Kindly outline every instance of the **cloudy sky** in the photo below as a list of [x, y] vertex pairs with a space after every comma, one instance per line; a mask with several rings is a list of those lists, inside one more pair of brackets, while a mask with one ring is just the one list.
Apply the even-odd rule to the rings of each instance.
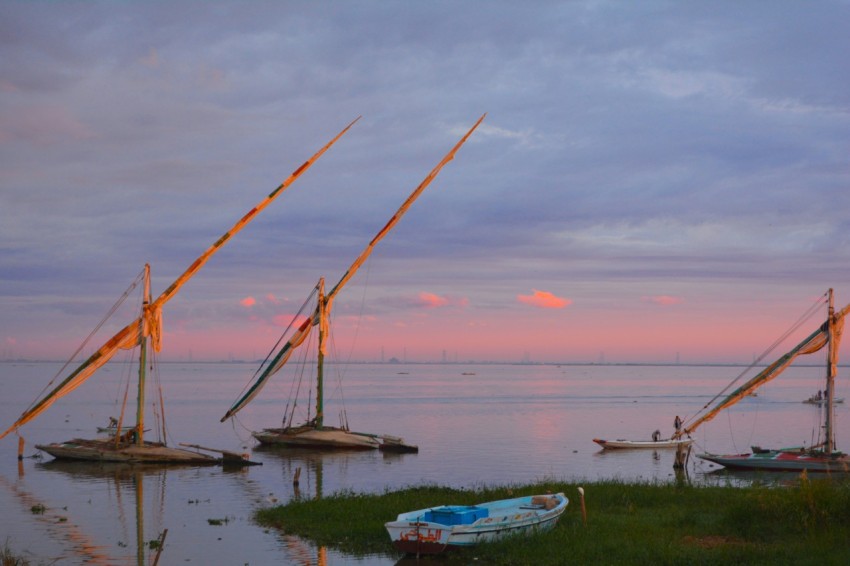
[[850, 38], [850, 3], [843, 1], [664, 2], [335, 1], [321, 2], [9, 2], [0, 3], [0, 358], [67, 358], [148, 262], [155, 296], [165, 289], [194, 259], [326, 142], [359, 115], [361, 120], [296, 183], [218, 253], [164, 308], [164, 359], [254, 358], [264, 356], [321, 275], [332, 285], [436, 163], [485, 111], [485, 121], [341, 293], [334, 310], [335, 341], [343, 356], [358, 359], [545, 361], [752, 361], [831, 286], [840, 304], [850, 300]]

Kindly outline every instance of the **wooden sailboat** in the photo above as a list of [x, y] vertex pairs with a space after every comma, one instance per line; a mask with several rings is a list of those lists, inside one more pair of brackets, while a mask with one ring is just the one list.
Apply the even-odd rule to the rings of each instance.
[[797, 356], [811, 354], [827, 346], [825, 404], [822, 442], [809, 448], [801, 447], [774, 449], [766, 449], [754, 446], [751, 453], [729, 455], [697, 454], [701, 458], [734, 469], [782, 471], [837, 472], [850, 472], [850, 456], [836, 449], [834, 433], [834, 414], [833, 399], [840, 341], [845, 317], [850, 310], [850, 304], [835, 313], [833, 302], [833, 292], [831, 288], [827, 293], [828, 312], [826, 321], [820, 327], [794, 348], [721, 400], [679, 433], [679, 437], [691, 434], [697, 427], [713, 418], [722, 410], [733, 405], [753, 391], [780, 375], [793, 361]]
[[[165, 442], [152, 442], [144, 440], [144, 431], [146, 370], [149, 348], [159, 352], [161, 343], [161, 312], [163, 307], [192, 276], [207, 262], [214, 253], [284, 191], [338, 140], [358, 120], [354, 120], [300, 167], [211, 246], [155, 300], [150, 299], [150, 268], [146, 264], [144, 271], [144, 297], [140, 315], [110, 339], [59, 384], [31, 406], [1, 435], [1, 439], [35, 418], [59, 399], [80, 386], [120, 350], [139, 349], [139, 364], [135, 424], [125, 428], [119, 419], [115, 434], [108, 438], [90, 439], [75, 439], [65, 442], [35, 446], [59, 459], [144, 463], [217, 464], [222, 459], [196, 451], [166, 446]], [[23, 443], [19, 442], [19, 458], [23, 449]]]
[[330, 315], [334, 298], [366, 260], [377, 244], [396, 224], [413, 203], [436, 176], [445, 164], [452, 160], [455, 154], [486, 116], [482, 116], [418, 186], [384, 227], [372, 240], [329, 293], [325, 294], [324, 279], [320, 279], [315, 289], [316, 305], [311, 314], [298, 324], [292, 335], [277, 351], [272, 353], [258, 372], [258, 376], [221, 419], [221, 423], [232, 417], [254, 399], [271, 377], [284, 366], [296, 348], [305, 342], [313, 327], [318, 327], [318, 344], [316, 386], [315, 416], [304, 423], [293, 425], [291, 417], [281, 428], [269, 428], [251, 433], [261, 444], [328, 449], [375, 449], [404, 452], [416, 452], [418, 447], [406, 444], [400, 437], [350, 431], [346, 423], [339, 427], [328, 426], [324, 420], [324, 359], [326, 355], [326, 343], [330, 327]]

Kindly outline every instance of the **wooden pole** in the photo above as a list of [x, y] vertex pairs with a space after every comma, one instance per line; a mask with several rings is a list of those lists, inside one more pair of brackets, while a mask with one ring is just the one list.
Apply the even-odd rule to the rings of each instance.
[[158, 542], [158, 546], [154, 561], [152, 566], [157, 566], [159, 561], [160, 555], [164, 547], [164, 542], [168, 531], [167, 527], [163, 532]]
[[587, 516], [584, 495], [584, 491], [583, 487], [578, 487], [578, 491], [580, 495], [580, 500], [582, 516], [584, 526], [587, 526]]

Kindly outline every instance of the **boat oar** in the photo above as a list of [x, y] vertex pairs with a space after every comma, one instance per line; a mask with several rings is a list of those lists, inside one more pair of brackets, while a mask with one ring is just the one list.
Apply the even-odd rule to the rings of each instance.
[[584, 491], [583, 487], [578, 487], [578, 491], [580, 495], [580, 500], [581, 508], [583, 523], [586, 527], [587, 523], [587, 516], [584, 495]]

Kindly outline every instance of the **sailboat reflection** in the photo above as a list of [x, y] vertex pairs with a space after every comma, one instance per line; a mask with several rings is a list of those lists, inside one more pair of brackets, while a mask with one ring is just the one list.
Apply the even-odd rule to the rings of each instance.
[[[36, 464], [36, 467], [53, 472], [60, 472], [80, 481], [95, 481], [109, 485], [117, 512], [118, 523], [123, 537], [127, 539], [135, 538], [135, 559], [138, 566], [150, 564], [157, 565], [163, 552], [167, 529], [157, 528], [157, 537], [148, 541], [145, 536], [144, 495], [145, 478], [159, 488], [152, 506], [155, 510], [155, 524], [161, 525], [165, 507], [166, 468], [162, 466], [135, 466], [117, 463], [94, 463], [79, 461], [52, 460], [48, 462]], [[126, 507], [131, 507], [134, 514], [132, 529], [126, 514]], [[133, 502], [127, 504], [124, 500], [129, 490]], [[120, 547], [131, 547], [128, 543], [119, 540]], [[114, 564], [117, 560], [110, 558], [103, 564]]]
[[[278, 447], [261, 445], [255, 448], [255, 453], [262, 452], [265, 461], [270, 463], [273, 459], [279, 462], [283, 482], [292, 485], [291, 499], [296, 500], [304, 498], [321, 498], [324, 493], [325, 470], [329, 468], [342, 475], [346, 474], [350, 464], [365, 457], [362, 451], [320, 452], [306, 448], [288, 448], [283, 450]], [[286, 555], [287, 563], [324, 566], [328, 563], [328, 547], [319, 546], [298, 536], [280, 533], [278, 537], [283, 544], [283, 549]], [[266, 500], [267, 504], [276, 505], [285, 502], [274, 500]]]
[[[96, 544], [92, 538], [78, 524], [69, 520], [63, 509], [55, 509], [44, 499], [33, 494], [22, 481], [11, 482], [0, 473], [0, 483], [20, 504], [22, 509], [29, 512], [39, 528], [43, 528], [47, 539], [53, 541], [63, 541], [63, 547], [69, 555], [63, 558], [72, 559], [83, 564], [102, 565], [107, 566], [116, 563], [116, 558], [110, 555], [106, 546]], [[12, 512], [8, 508], [3, 512]], [[61, 557], [54, 559], [58, 563]]]

